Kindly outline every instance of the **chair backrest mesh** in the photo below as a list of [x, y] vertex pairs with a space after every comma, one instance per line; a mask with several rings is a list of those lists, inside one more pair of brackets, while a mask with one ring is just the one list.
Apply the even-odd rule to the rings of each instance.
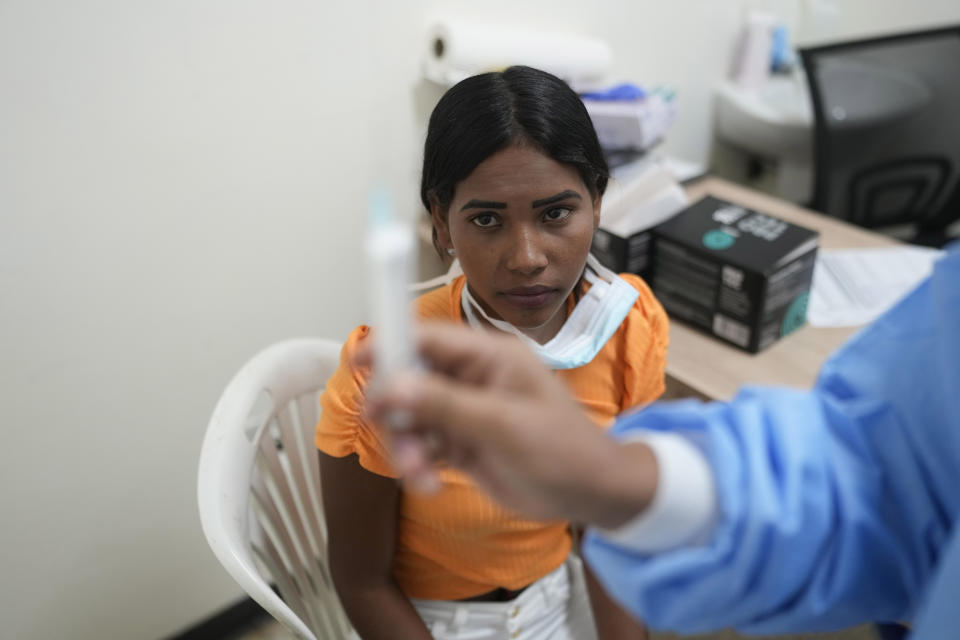
[[815, 163], [814, 208], [868, 228], [913, 223], [925, 228], [943, 228], [960, 217], [960, 94], [960, 26], [806, 49], [801, 51], [811, 90], [815, 119], [814, 149]]

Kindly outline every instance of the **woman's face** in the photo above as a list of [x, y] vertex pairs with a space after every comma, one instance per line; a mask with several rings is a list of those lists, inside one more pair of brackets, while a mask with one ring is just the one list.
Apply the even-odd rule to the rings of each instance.
[[592, 200], [590, 193], [576, 169], [526, 146], [512, 146], [496, 153], [477, 166], [471, 174], [457, 185], [448, 212], [433, 205], [431, 213], [441, 246], [454, 249], [462, 267], [472, 295], [490, 316], [510, 323], [538, 342], [545, 343], [557, 333], [565, 321], [565, 302], [582, 273], [600, 213], [600, 199]]

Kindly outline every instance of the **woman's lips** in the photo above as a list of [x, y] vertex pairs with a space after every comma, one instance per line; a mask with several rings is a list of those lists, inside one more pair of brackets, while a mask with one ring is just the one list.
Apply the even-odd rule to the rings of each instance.
[[518, 287], [505, 291], [502, 295], [512, 304], [519, 307], [528, 308], [535, 308], [544, 306], [556, 293], [557, 289], [545, 286], [534, 286], [530, 287]]

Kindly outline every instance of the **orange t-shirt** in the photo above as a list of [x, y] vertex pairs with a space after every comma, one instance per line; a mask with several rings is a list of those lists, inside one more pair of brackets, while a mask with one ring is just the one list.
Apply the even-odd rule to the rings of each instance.
[[[467, 598], [502, 587], [516, 590], [539, 579], [563, 563], [572, 546], [567, 522], [527, 521], [493, 503], [464, 473], [445, 467], [440, 469], [442, 491], [431, 496], [402, 492], [393, 572], [398, 584], [408, 597], [443, 600]], [[647, 286], [637, 275], [620, 275], [639, 291], [639, 297], [620, 327], [592, 361], [580, 368], [556, 371], [598, 425], [606, 427], [624, 410], [653, 401], [663, 392], [668, 331], [667, 317]], [[351, 366], [352, 358], [359, 342], [368, 334], [370, 328], [361, 325], [350, 334], [342, 350], [340, 367], [329, 380], [321, 398], [322, 413], [315, 435], [316, 446], [327, 455], [342, 457], [356, 453], [362, 467], [375, 474], [396, 478], [380, 431], [362, 417], [363, 391], [369, 371]], [[417, 311], [420, 318], [462, 323], [460, 303], [464, 280], [462, 276], [452, 283], [417, 298]]]

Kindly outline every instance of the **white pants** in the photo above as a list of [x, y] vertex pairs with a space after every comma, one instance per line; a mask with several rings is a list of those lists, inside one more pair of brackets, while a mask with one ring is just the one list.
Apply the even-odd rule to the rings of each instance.
[[410, 599], [423, 619], [435, 640], [596, 640], [596, 633], [581, 561], [577, 556], [571, 554], [565, 564], [531, 585], [511, 602], [471, 602]]

